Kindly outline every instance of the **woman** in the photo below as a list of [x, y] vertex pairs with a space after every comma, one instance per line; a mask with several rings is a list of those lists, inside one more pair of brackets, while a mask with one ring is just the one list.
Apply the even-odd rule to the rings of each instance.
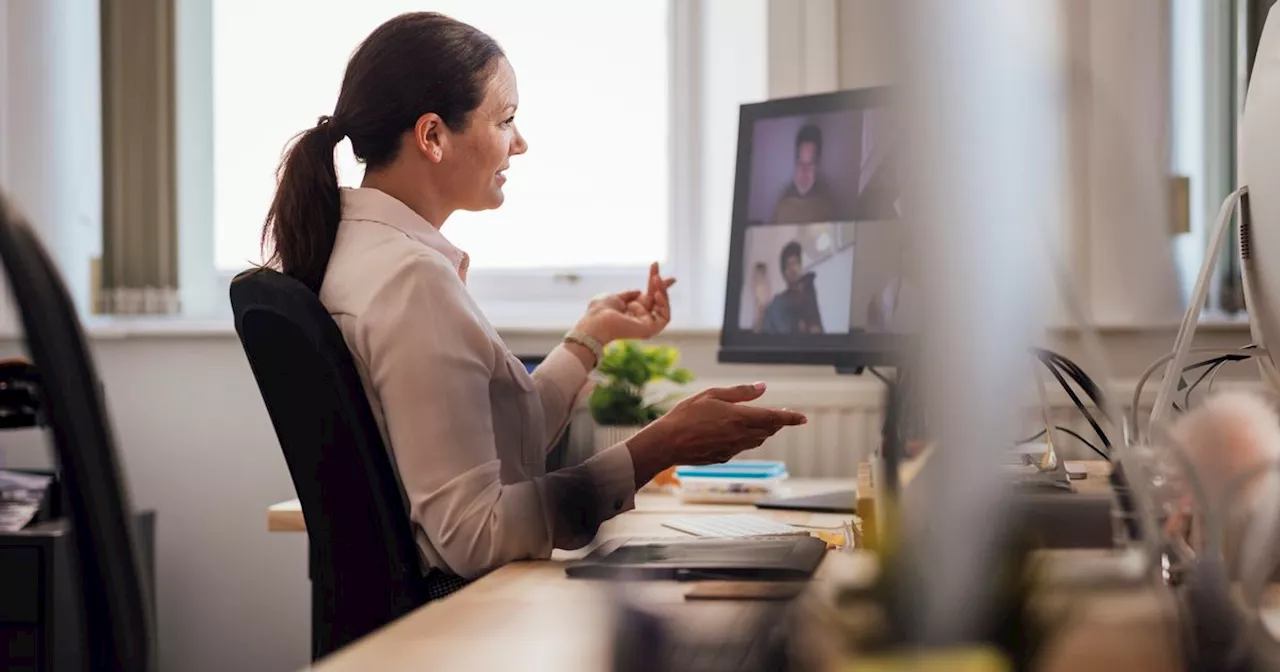
[[[661, 332], [671, 317], [666, 280], [653, 265], [646, 288], [591, 301], [582, 319], [531, 376], [506, 347], [466, 290], [468, 256], [450, 243], [440, 230], [453, 211], [494, 209], [503, 203], [504, 169], [528, 147], [514, 125], [517, 95], [514, 73], [497, 43], [476, 29], [435, 13], [412, 13], [389, 20], [366, 39], [349, 61], [334, 113], [297, 137], [280, 168], [278, 188], [263, 230], [270, 264], [315, 289], [345, 337], [398, 472], [424, 563], [438, 577], [473, 578], [514, 559], [547, 557], [553, 548], [577, 548], [591, 540], [600, 522], [632, 507], [635, 489], [672, 464], [720, 462], [759, 444], [782, 427], [805, 422], [800, 414], [738, 405], [761, 396], [763, 385], [708, 390], [684, 401], [628, 442], [607, 449], [578, 466], [544, 474], [545, 454], [568, 423], [572, 405], [608, 341], [625, 338], [649, 338]], [[333, 158], [334, 147], [345, 136], [367, 168], [361, 188], [339, 190]]]

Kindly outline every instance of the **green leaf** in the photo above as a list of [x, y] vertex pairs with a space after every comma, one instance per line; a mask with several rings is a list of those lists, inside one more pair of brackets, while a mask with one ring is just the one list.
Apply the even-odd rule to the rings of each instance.
[[666, 373], [666, 379], [674, 383], [681, 384], [687, 384], [693, 381], [693, 374], [688, 370], [684, 368], [677, 368]]
[[590, 394], [589, 407], [596, 422], [603, 425], [626, 425], [645, 424], [659, 418], [665, 411], [654, 404], [644, 404], [645, 385], [656, 380], [666, 380], [682, 385], [693, 381], [693, 375], [686, 369], [676, 367], [680, 352], [672, 346], [644, 346], [634, 341], [621, 341], [610, 344], [605, 351], [597, 371], [606, 379]]
[[645, 352], [650, 381], [665, 377], [666, 373], [675, 363], [678, 357], [675, 348], [668, 346], [650, 346]]

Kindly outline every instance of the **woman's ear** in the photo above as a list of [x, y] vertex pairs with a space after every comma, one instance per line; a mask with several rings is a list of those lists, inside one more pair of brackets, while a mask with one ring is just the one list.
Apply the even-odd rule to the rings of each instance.
[[430, 162], [439, 163], [443, 160], [449, 140], [449, 130], [440, 116], [434, 113], [428, 113], [421, 116], [416, 122], [413, 130], [415, 145], [419, 152]]

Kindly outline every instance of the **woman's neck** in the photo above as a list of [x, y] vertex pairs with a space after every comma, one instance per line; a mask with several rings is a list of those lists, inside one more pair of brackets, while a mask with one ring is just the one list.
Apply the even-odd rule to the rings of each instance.
[[366, 172], [360, 187], [375, 189], [395, 198], [403, 203], [435, 228], [440, 229], [453, 210], [439, 205], [443, 202], [429, 186], [424, 186], [424, 181], [408, 179], [397, 175], [395, 171], [380, 171], [378, 172]]

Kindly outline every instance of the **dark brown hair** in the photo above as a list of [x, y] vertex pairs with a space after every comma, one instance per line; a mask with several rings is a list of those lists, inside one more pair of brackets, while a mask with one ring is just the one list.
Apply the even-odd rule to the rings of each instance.
[[815, 144], [815, 160], [820, 160], [823, 140], [821, 131], [819, 127], [813, 124], [806, 124], [801, 128], [797, 134], [795, 142], [795, 151], [796, 159], [799, 160], [800, 149], [803, 144]]
[[278, 186], [264, 225], [262, 242], [268, 265], [319, 291], [341, 219], [341, 202], [333, 151], [343, 137], [350, 137], [355, 156], [372, 170], [394, 161], [403, 135], [423, 114], [437, 113], [451, 130], [464, 131], [468, 115], [482, 103], [484, 88], [496, 59], [504, 55], [498, 44], [485, 33], [436, 12], [403, 13], [381, 25], [364, 40], [348, 62], [334, 114], [321, 117], [316, 126], [294, 137], [278, 170]]
[[794, 257], [799, 263], [803, 263], [803, 249], [801, 245], [798, 241], [791, 241], [782, 248], [780, 255], [780, 271], [785, 277], [786, 271], [786, 267], [788, 259]]

